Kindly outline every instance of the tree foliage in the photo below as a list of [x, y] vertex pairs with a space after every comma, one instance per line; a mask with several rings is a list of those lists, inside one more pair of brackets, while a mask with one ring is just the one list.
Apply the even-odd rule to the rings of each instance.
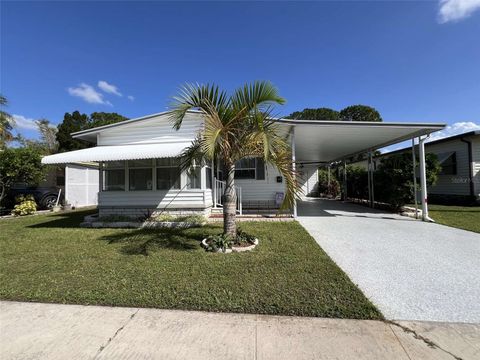
[[281, 135], [277, 124], [271, 120], [272, 105], [282, 104], [286, 101], [279, 95], [277, 90], [270, 82], [258, 81], [236, 89], [230, 96], [215, 85], [186, 85], [173, 101], [171, 119], [176, 130], [180, 129], [184, 118], [188, 110], [193, 109], [200, 110], [204, 116], [204, 126], [203, 130], [192, 144], [183, 154], [183, 167], [188, 169], [194, 162], [218, 159], [223, 163], [226, 170], [226, 183], [224, 195], [224, 235], [236, 237], [235, 210], [236, 197], [234, 187], [234, 181], [235, 163], [243, 158], [254, 157], [262, 157], [264, 161], [277, 167], [285, 179], [286, 185], [286, 193], [283, 208], [290, 207], [298, 193], [299, 189], [292, 167], [291, 158], [291, 150], [287, 139]]
[[0, 94], [0, 149], [5, 148], [6, 144], [14, 139], [12, 132], [11, 132], [15, 123], [13, 117], [7, 112], [3, 109], [8, 105], [8, 100], [4, 96]]
[[287, 117], [288, 119], [307, 120], [340, 120], [340, 114], [338, 111], [325, 107], [317, 108], [313, 109], [309, 108], [306, 108], [301, 111], [297, 111], [292, 113]]
[[[374, 183], [375, 201], [384, 202], [390, 204], [393, 208], [398, 209], [404, 205], [413, 201], [415, 193], [420, 190], [420, 180], [417, 181], [417, 188], [414, 190], [412, 153], [408, 152], [396, 154], [382, 158], [374, 174]], [[368, 199], [368, 176], [366, 168], [353, 165], [347, 167], [347, 191], [349, 197], [364, 199]], [[426, 154], [426, 169], [427, 185], [430, 186], [436, 183], [441, 168], [435, 154]], [[419, 163], [417, 156], [417, 167]], [[418, 166], [416, 170], [418, 176]]]
[[129, 119], [119, 114], [115, 113], [95, 112], [90, 115], [82, 114], [78, 111], [75, 111], [71, 113], [65, 113], [63, 121], [58, 127], [58, 131], [56, 136], [59, 146], [58, 150], [62, 152], [82, 149], [94, 146], [93, 144], [77, 139], [72, 138], [71, 133], [80, 131], [92, 128], [112, 124]]
[[14, 183], [23, 182], [31, 184], [36, 184], [42, 181], [45, 175], [45, 169], [41, 164], [41, 154], [33, 148], [27, 147], [22, 148], [7, 148], [0, 152], [0, 203], [2, 202], [7, 192]]
[[353, 105], [347, 107], [340, 111], [341, 120], [346, 121], [353, 121], [374, 122], [382, 122], [383, 120], [379, 112], [374, 108], [369, 106], [363, 105]]

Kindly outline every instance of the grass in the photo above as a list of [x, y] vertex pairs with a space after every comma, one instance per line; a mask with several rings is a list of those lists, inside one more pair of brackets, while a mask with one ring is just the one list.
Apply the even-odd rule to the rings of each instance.
[[429, 216], [437, 222], [441, 224], [475, 232], [480, 233], [480, 207], [453, 206], [437, 205], [428, 204], [429, 212]]
[[367, 319], [381, 319], [382, 315], [297, 222], [258, 222], [242, 223], [240, 228], [260, 238], [260, 245], [251, 253], [218, 254], [205, 252], [198, 243], [208, 235], [222, 232], [220, 225], [211, 225], [201, 228], [176, 230], [166, 229], [83, 229], [77, 227], [87, 212], [78, 212], [32, 216], [18, 219], [0, 220], [0, 254], [0, 298], [6, 300], [144, 307], [232, 312]]

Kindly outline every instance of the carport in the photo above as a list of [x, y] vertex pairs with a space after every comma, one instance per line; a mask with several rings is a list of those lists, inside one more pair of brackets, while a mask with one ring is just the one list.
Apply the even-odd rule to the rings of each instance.
[[[429, 220], [427, 204], [427, 193], [424, 143], [430, 134], [444, 128], [446, 124], [432, 123], [374, 122], [338, 121], [298, 120], [278, 119], [279, 124], [288, 125], [291, 136], [293, 163], [295, 167], [307, 165], [327, 165], [343, 161], [344, 169], [344, 185], [346, 181], [346, 159], [359, 154], [368, 153], [368, 167], [369, 179], [368, 184], [370, 203], [373, 207], [374, 199], [372, 153], [381, 148], [411, 139], [413, 145], [417, 140], [419, 151], [419, 166], [422, 212], [422, 220]], [[411, 161], [415, 161], [414, 147], [412, 146], [413, 154]], [[297, 217], [297, 204], [294, 208], [294, 216]], [[413, 175], [415, 182], [417, 176]]]

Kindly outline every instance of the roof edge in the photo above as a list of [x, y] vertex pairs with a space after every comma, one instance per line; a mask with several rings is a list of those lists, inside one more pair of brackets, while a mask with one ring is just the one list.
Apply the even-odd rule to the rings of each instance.
[[[439, 143], [462, 139], [466, 137], [478, 135], [480, 135], [480, 130], [475, 130], [455, 135], [424, 143], [426, 147], [433, 144], [439, 144]], [[411, 146], [408, 146], [403, 148], [380, 154], [379, 156], [389, 155], [403, 152], [407, 150], [411, 150]], [[414, 145], [417, 146], [418, 144]]]
[[[71, 136], [74, 138], [96, 132], [115, 127], [120, 126], [126, 125], [134, 122], [147, 120], [157, 116], [160, 116], [168, 114], [172, 112], [172, 110], [168, 110], [163, 112], [147, 115], [140, 117], [135, 118], [122, 121], [117, 123], [105, 125], [75, 132], [71, 133]], [[195, 110], [188, 110], [187, 113], [201, 113], [201, 111]]]
[[350, 125], [369, 126], [377, 126], [382, 127], [395, 126], [418, 127], [444, 128], [448, 125], [444, 123], [425, 123], [403, 122], [378, 122], [350, 121], [328, 120], [299, 120], [285, 119], [275, 119], [274, 121], [279, 123], [283, 123], [291, 125], [306, 125], [310, 124], [323, 125], [331, 125], [346, 126]]

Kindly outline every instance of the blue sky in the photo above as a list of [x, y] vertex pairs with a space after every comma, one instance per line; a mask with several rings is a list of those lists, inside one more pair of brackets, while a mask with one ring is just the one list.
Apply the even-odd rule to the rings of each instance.
[[452, 126], [446, 132], [469, 130], [480, 124], [480, 0], [443, 0], [439, 1], [372, 2], [214, 2], [172, 2], [1, 2], [1, 74], [0, 91], [11, 101], [7, 111], [16, 116], [19, 131], [29, 137], [35, 137], [33, 119], [46, 118], [56, 124], [62, 121], [64, 112], [114, 111], [131, 118], [166, 110], [170, 99], [184, 82], [214, 82], [230, 90], [248, 81], [263, 79], [273, 81], [288, 102], [277, 110], [280, 116], [307, 107], [331, 107], [337, 110], [357, 102], [378, 108], [386, 121], [446, 122]]

